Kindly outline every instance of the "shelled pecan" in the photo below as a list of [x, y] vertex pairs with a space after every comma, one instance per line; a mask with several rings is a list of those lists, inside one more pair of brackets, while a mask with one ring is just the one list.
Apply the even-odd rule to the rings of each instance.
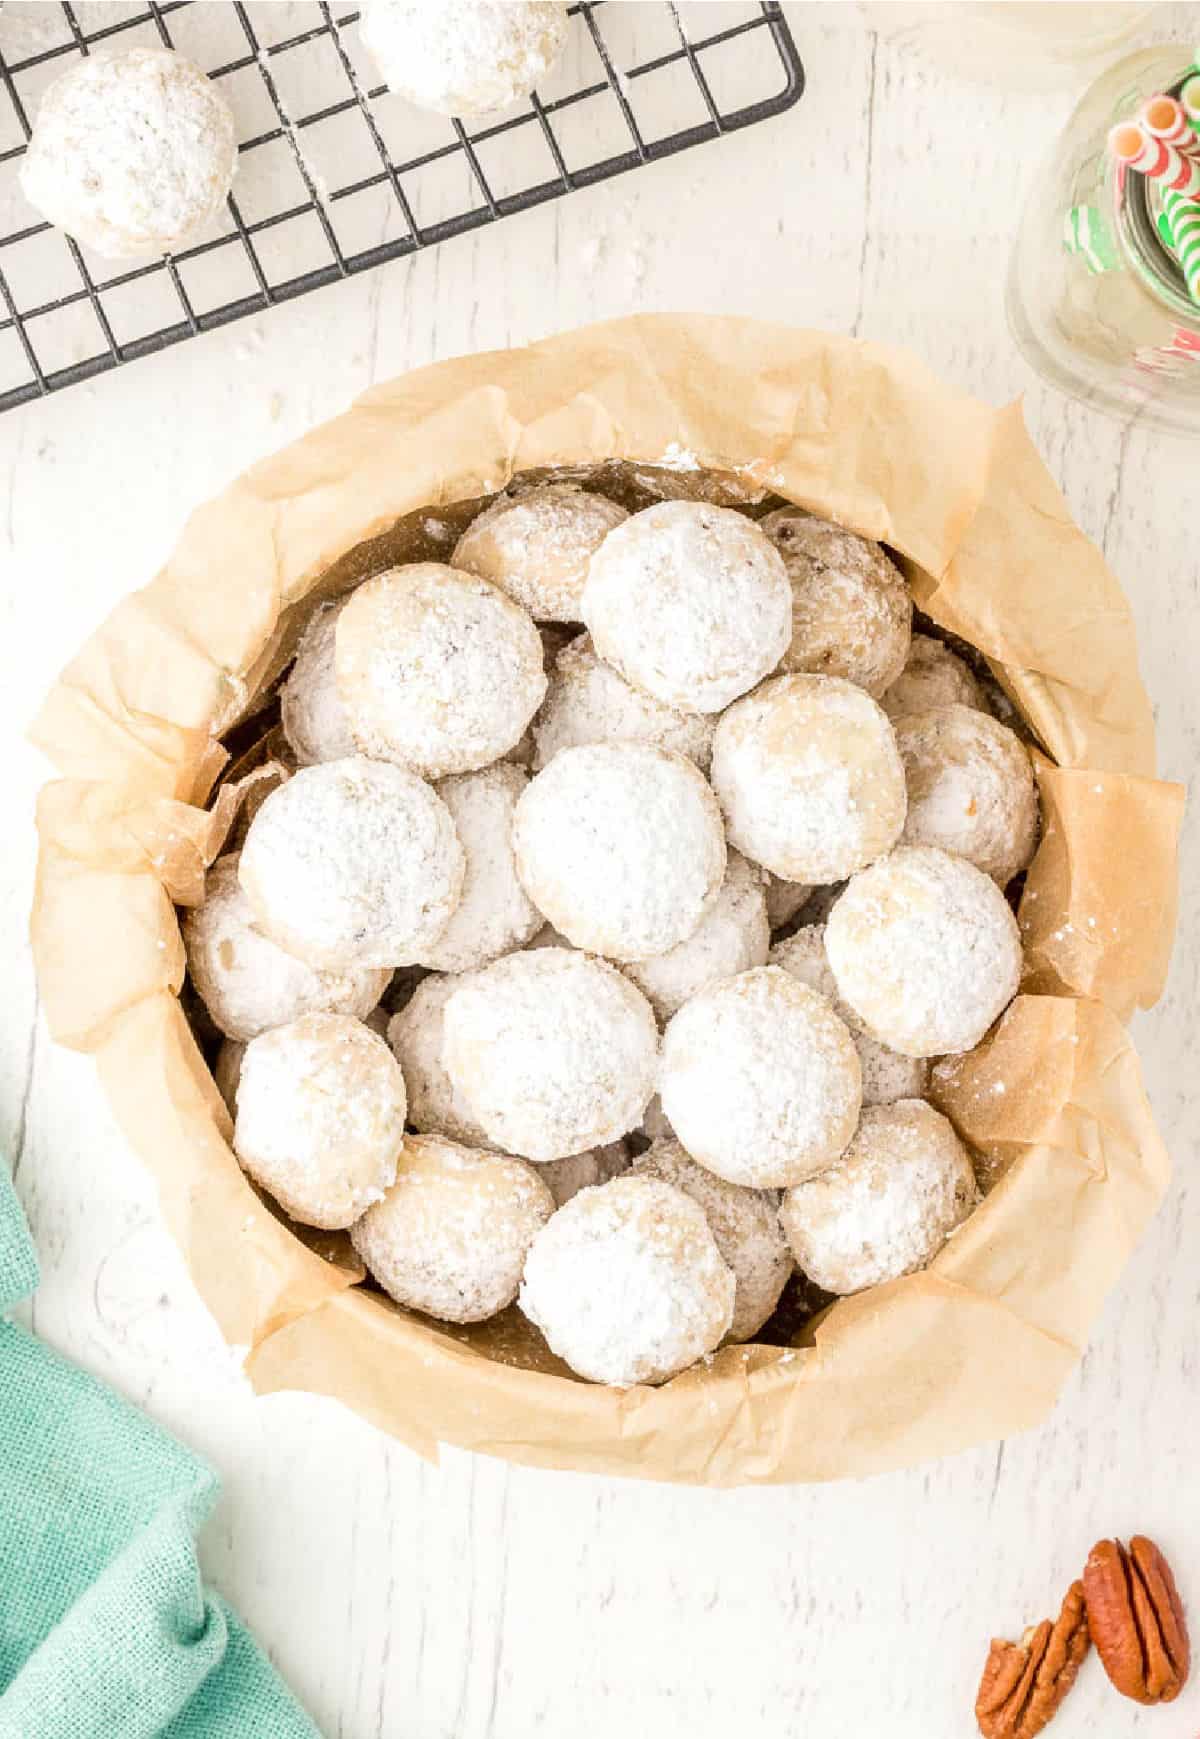
[[1100, 1540], [1089, 1555], [1083, 1580], [1089, 1626], [1102, 1663], [1115, 1689], [1143, 1705], [1175, 1700], [1189, 1675], [1190, 1651], [1185, 1615], [1170, 1568], [1156, 1544], [1142, 1536], [1135, 1536], [1127, 1549], [1118, 1539]]
[[1077, 1580], [1068, 1591], [1057, 1621], [1046, 1620], [1025, 1633], [1020, 1643], [993, 1639], [983, 1673], [975, 1706], [977, 1722], [984, 1739], [1033, 1739], [1049, 1722], [1069, 1692], [1090, 1644], [1083, 1585]]

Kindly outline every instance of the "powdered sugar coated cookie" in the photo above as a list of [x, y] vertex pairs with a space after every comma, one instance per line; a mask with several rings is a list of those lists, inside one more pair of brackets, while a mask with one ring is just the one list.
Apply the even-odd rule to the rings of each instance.
[[584, 492], [575, 484], [547, 484], [518, 496], [500, 496], [473, 521], [456, 546], [451, 565], [494, 583], [537, 621], [578, 622], [581, 618], [581, 597], [591, 557], [612, 530], [629, 518], [625, 509], [601, 496]]

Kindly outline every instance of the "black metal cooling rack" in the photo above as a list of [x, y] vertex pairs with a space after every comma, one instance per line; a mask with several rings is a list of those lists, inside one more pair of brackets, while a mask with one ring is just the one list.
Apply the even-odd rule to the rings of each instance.
[[[0, 12], [0, 408], [7, 409], [338, 280], [778, 114], [796, 103], [805, 88], [802, 63], [777, 0], [583, 0], [575, 5], [564, 59], [528, 103], [476, 127], [418, 112], [381, 86], [352, 26], [358, 13], [307, 1], [135, 0], [129, 5], [95, 0], [87, 6], [43, 5], [23, 27], [11, 6]], [[17, 174], [40, 92], [81, 53], [134, 42], [178, 47], [223, 85], [239, 126], [239, 170], [227, 210], [209, 232], [173, 257], [128, 267], [98, 258], [37, 218], [20, 193]]]

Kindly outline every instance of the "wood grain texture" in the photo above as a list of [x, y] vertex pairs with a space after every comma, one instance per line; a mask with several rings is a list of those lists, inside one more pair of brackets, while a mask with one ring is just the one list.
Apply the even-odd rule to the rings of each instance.
[[[433, 1470], [332, 1404], [293, 1396], [254, 1403], [165, 1235], [150, 1186], [113, 1127], [87, 1059], [53, 1049], [40, 1029], [24, 931], [33, 861], [31, 798], [46, 771], [20, 735], [57, 668], [121, 595], [155, 571], [187, 512], [251, 461], [340, 409], [367, 384], [434, 359], [636, 309], [739, 311], [907, 343], [952, 381], [998, 403], [1024, 391], [1030, 426], [1078, 521], [1100, 542], [1135, 604], [1144, 677], [1156, 702], [1163, 772], [1186, 780], [1200, 751], [1200, 575], [1195, 544], [1196, 447], [1102, 421], [1035, 382], [1006, 335], [1002, 302], [1007, 248], [1029, 175], [1072, 103], [1072, 87], [1030, 95], [967, 85], [870, 30], [852, 5], [793, 5], [789, 13], [810, 73], [809, 94], [789, 116], [183, 346], [0, 421], [4, 681], [0, 693], [7, 758], [7, 835], [0, 873], [0, 951], [7, 1002], [0, 1028], [0, 1132], [39, 1243], [45, 1279], [29, 1313], [37, 1329], [212, 1457], [226, 1490], [203, 1546], [208, 1573], [240, 1607], [328, 1734], [344, 1739], [607, 1739], [621, 1731], [661, 1739], [793, 1739], [953, 1739], [972, 1730], [971, 1705], [990, 1634], [1012, 1635], [1053, 1608], [1097, 1536], [1143, 1530], [1162, 1543], [1200, 1614], [1200, 1511], [1189, 1501], [1200, 1421], [1195, 1325], [1200, 1257], [1200, 1077], [1192, 1053], [1200, 948], [1200, 816], [1188, 816], [1179, 942], [1166, 997], [1136, 1028], [1151, 1092], [1177, 1170], [1168, 1201], [1115, 1293], [1052, 1419], [1039, 1431], [929, 1467], [849, 1487], [710, 1493], [515, 1470], [453, 1451]], [[1116, 1705], [1093, 1662], [1054, 1727], [1056, 1735], [1192, 1733], [1200, 1722], [1200, 1680], [1168, 1715]], [[1200, 5], [1160, 7], [1153, 33], [1200, 38]]]

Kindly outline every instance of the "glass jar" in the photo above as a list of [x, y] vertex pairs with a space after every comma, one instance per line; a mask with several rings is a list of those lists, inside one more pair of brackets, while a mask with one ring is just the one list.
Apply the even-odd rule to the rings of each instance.
[[1165, 91], [1176, 91], [1195, 66], [1185, 46], [1159, 45], [1127, 56], [1087, 91], [1034, 182], [1011, 257], [1007, 289], [1007, 311], [1013, 336], [1027, 360], [1044, 378], [1072, 396], [1124, 420], [1134, 418], [1167, 429], [1200, 435], [1200, 307], [1189, 295], [1183, 272], [1158, 231], [1158, 189], [1142, 175], [1118, 167], [1106, 148], [1112, 125], [1135, 117], [1146, 99]]

